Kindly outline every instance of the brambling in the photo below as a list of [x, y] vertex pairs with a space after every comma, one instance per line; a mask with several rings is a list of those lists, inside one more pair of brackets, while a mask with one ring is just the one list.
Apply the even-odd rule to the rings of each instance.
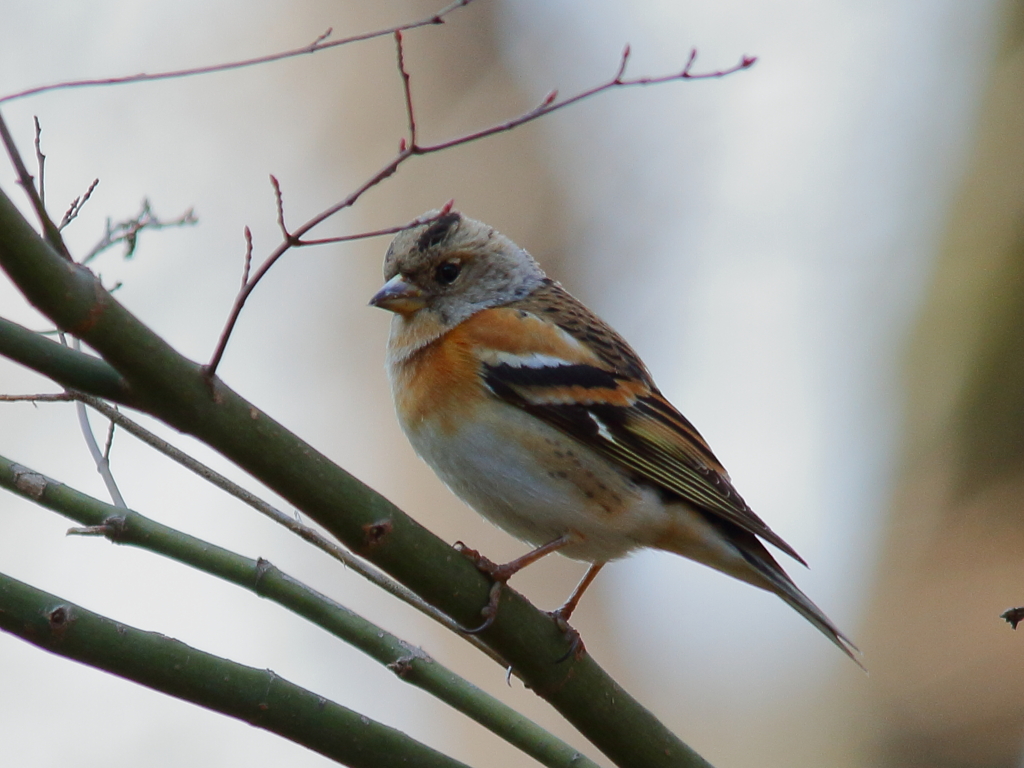
[[[582, 594], [604, 564], [643, 546], [674, 552], [778, 595], [855, 661], [855, 646], [797, 587], [760, 540], [767, 542], [806, 566], [802, 558], [747, 506], [701, 435], [659, 392], [642, 360], [619, 335], [548, 276], [526, 251], [487, 225], [453, 212], [440, 212], [434, 220], [397, 234], [383, 263], [386, 282], [369, 304], [394, 312], [385, 360], [399, 422], [415, 450], [457, 496], [498, 526], [538, 548], [520, 558], [500, 566], [478, 558], [499, 585], [520, 569], [552, 551], [592, 564], [582, 582], [555, 616], [566, 622]], [[497, 601], [492, 591], [491, 619]]]

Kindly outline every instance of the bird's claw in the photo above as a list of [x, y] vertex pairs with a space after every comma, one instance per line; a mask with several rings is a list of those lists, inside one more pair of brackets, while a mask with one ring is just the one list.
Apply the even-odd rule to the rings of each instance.
[[563, 634], [569, 644], [568, 650], [561, 656], [555, 660], [556, 665], [568, 660], [571, 656], [576, 661], [580, 660], [586, 652], [586, 647], [579, 632], [569, 625], [560, 608], [549, 614], [554, 620], [557, 627]]
[[484, 620], [478, 627], [472, 628], [459, 627], [461, 632], [471, 635], [480, 634], [492, 626], [496, 618], [501, 592], [504, 582], [499, 581], [495, 581], [490, 588], [488, 603], [481, 610], [481, 615], [484, 616]]
[[482, 572], [491, 578], [493, 582], [489, 592], [488, 603], [480, 610], [484, 620], [478, 627], [472, 628], [459, 627], [464, 634], [480, 634], [492, 626], [496, 617], [501, 594], [502, 588], [515, 571], [507, 568], [503, 565], [495, 563], [459, 540], [453, 546], [457, 551], [468, 559]]
[[461, 554], [472, 562], [478, 570], [489, 576], [493, 581], [502, 583], [507, 582], [518, 569], [509, 564], [497, 564], [476, 550], [468, 547], [462, 541], [458, 541], [452, 546]]

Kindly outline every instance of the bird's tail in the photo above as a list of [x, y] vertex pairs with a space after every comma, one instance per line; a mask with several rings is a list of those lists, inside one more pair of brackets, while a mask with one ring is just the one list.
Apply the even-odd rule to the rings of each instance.
[[757, 548], [741, 548], [742, 555], [767, 583], [758, 585], [773, 592], [811, 623], [866, 672], [866, 669], [858, 657], [860, 652], [854, 643], [801, 591], [767, 550], [757, 541]]
[[858, 658], [859, 651], [852, 641], [800, 590], [756, 535], [730, 522], [685, 507], [676, 510], [675, 524], [669, 527], [667, 533], [657, 540], [654, 546], [686, 557], [777, 595], [806, 619], [863, 669], [863, 665]]

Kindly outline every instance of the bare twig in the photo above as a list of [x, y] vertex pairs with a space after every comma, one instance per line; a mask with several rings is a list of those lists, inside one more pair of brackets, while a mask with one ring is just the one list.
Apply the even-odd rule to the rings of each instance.
[[244, 237], [246, 245], [244, 260], [242, 280], [242, 287], [248, 282], [251, 266], [253, 244], [251, 231], [249, 227], [245, 225], [244, 230]]
[[103, 451], [103, 456], [105, 461], [109, 462], [116, 425], [114, 421], [111, 420], [108, 427], [107, 436]]
[[692, 49], [686, 64], [682, 70], [667, 75], [626, 79], [624, 75], [630, 52], [629, 46], [625, 47], [614, 77], [600, 84], [560, 101], [556, 90], [549, 93], [538, 106], [507, 121], [436, 144], [423, 146], [418, 145], [410, 79], [405, 67], [402, 37], [396, 29], [395, 34], [399, 72], [402, 78], [410, 135], [409, 141], [401, 140], [397, 154], [375, 174], [342, 200], [316, 215], [294, 230], [284, 228], [279, 188], [274, 180], [279, 209], [279, 219], [285, 239], [264, 261], [238, 293], [206, 370], [208, 377], [214, 375], [224, 354], [228, 341], [248, 296], [277, 260], [293, 247], [360, 239], [398, 231], [420, 223], [418, 219], [406, 226], [338, 238], [303, 240], [302, 236], [327, 219], [353, 204], [366, 192], [394, 174], [401, 165], [412, 157], [432, 154], [510, 130], [603, 92], [619, 88], [652, 85], [674, 81], [722, 77], [749, 68], [757, 58], [745, 56], [733, 67], [706, 73], [693, 73], [692, 68], [697, 56], [696, 49]]
[[146, 229], [157, 230], [166, 228], [187, 226], [196, 224], [198, 220], [192, 208], [173, 220], [161, 220], [152, 210], [149, 200], [144, 198], [139, 214], [129, 219], [114, 224], [107, 218], [104, 237], [81, 259], [81, 264], [87, 264], [96, 258], [102, 252], [119, 243], [126, 243], [125, 258], [131, 258], [137, 245], [139, 233]]
[[[100, 180], [97, 177], [89, 186], [84, 195], [77, 197], [72, 201], [58, 226], [58, 230], [61, 231], [76, 218], [98, 185]], [[41, 165], [40, 167], [40, 175], [41, 173]]]
[[[250, 279], [245, 283], [237, 294], [213, 355], [206, 367], [207, 376], [213, 376], [223, 356], [228, 340], [248, 297], [262, 278], [276, 262], [280, 258], [294, 245], [306, 245], [357, 240], [396, 232], [431, 221], [444, 213], [439, 213], [426, 217], [421, 216], [404, 225], [366, 233], [307, 242], [299, 239], [300, 235], [322, 221], [321, 214], [316, 217], [317, 221], [310, 220], [293, 233], [288, 233], [285, 240], [273, 251], [255, 271]], [[363, 185], [345, 200], [351, 199], [350, 205], [367, 190], [395, 171], [384, 169]], [[452, 202], [446, 204], [444, 214], [450, 210]], [[339, 210], [346, 206], [333, 206]]]
[[[61, 230], [76, 217], [99, 183], [98, 179], [94, 180], [84, 195], [72, 201], [59, 226], [54, 224], [44, 206], [43, 195], [42, 171], [45, 158], [41, 150], [41, 129], [37, 118], [35, 144], [40, 176], [38, 191], [33, 178], [29, 173], [5, 122], [0, 115], [0, 139], [4, 144], [18, 177], [19, 183], [28, 195], [42, 227], [45, 240], [67, 260], [73, 260], [63, 241]], [[144, 200], [140, 213], [132, 219], [113, 225], [108, 217], [104, 238], [82, 259], [82, 264], [87, 264], [104, 250], [119, 242], [125, 242], [127, 246], [125, 257], [131, 257], [136, 245], [138, 233], [144, 229], [159, 229], [194, 224], [198, 221], [191, 208], [175, 220], [163, 221], [153, 214], [148, 200]]]
[[33, 403], [44, 402], [68, 402], [76, 400], [75, 396], [66, 392], [64, 393], [46, 393], [22, 395], [4, 395], [0, 394], [0, 402], [29, 402]]
[[327, 42], [333, 30], [329, 29], [311, 43], [295, 49], [270, 54], [254, 58], [201, 67], [147, 74], [143, 73], [129, 76], [65, 81], [26, 89], [0, 97], [0, 104], [52, 91], [101, 86], [109, 86], [180, 78], [239, 69], [309, 54], [353, 43], [392, 35], [397, 31], [444, 23], [445, 17], [454, 11], [469, 4], [473, 0], [456, 0], [433, 14], [417, 21]]
[[[412, 101], [411, 88], [411, 78], [405, 66], [403, 39], [401, 31], [396, 31], [394, 37], [396, 42], [398, 67], [402, 80], [409, 131], [408, 147], [414, 149], [417, 145], [417, 136], [416, 123]], [[400, 151], [407, 149], [404, 140], [400, 147]]]
[[270, 179], [274, 191], [277, 216], [277, 222], [282, 233], [285, 242], [293, 242], [293, 239], [286, 226], [283, 202], [283, 193], [279, 181], [275, 176], [271, 174]]
[[407, 223], [386, 228], [349, 235], [318, 239], [301, 240], [298, 244], [306, 246], [318, 245], [366, 239], [393, 234], [431, 222], [448, 214], [454, 205], [454, 199], [450, 199], [437, 212], [430, 215], [422, 215]]
[[28, 171], [5, 122], [0, 115], [0, 139], [4, 144], [18, 177], [18, 181], [28, 196], [38, 218], [46, 240], [59, 254], [69, 261], [72, 260], [58, 229], [48, 215], [39, 193], [35, 186], [34, 179]]
[[35, 139], [34, 143], [37, 162], [38, 184], [38, 192], [41, 204], [45, 210], [45, 191], [44, 174], [45, 156], [41, 149], [41, 125], [38, 116], [34, 116]]

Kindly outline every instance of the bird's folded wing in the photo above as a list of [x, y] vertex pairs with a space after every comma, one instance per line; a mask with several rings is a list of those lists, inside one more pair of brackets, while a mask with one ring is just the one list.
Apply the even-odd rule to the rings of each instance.
[[[804, 560], [748, 507], [731, 483], [725, 471], [697, 430], [654, 387], [638, 359], [623, 372], [602, 364], [599, 354], [596, 363], [580, 362], [580, 350], [569, 342], [564, 357], [554, 354], [549, 336], [542, 356], [532, 352], [524, 346], [497, 355], [492, 351], [480, 360], [480, 371], [487, 388], [497, 397], [549, 423], [623, 467], [701, 509], [764, 539], [803, 564]], [[622, 355], [623, 347], [616, 344], [616, 351]]]

